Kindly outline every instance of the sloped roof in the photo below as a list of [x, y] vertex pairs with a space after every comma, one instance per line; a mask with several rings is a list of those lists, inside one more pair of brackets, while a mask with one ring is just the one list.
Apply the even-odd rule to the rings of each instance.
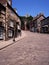
[[20, 19], [20, 17], [12, 7], [7, 3], [7, 6], [17, 15]]
[[41, 14], [37, 15], [37, 16], [33, 18], [33, 20], [37, 20], [38, 19], [42, 16], [45, 18], [46, 17], [42, 14]]
[[[43, 20], [49, 20], [49, 16], [44, 19], [40, 21], [42, 22], [45, 21]], [[48, 22], [49, 22], [49, 21], [48, 21]]]

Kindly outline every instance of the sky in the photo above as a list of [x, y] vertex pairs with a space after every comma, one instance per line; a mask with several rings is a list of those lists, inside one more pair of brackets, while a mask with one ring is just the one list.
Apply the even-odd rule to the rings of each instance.
[[13, 1], [12, 6], [12, 7], [17, 9], [17, 13], [21, 16], [25, 16], [27, 14], [34, 16], [35, 16], [40, 13], [43, 13], [46, 17], [49, 16], [49, 0], [11, 0]]

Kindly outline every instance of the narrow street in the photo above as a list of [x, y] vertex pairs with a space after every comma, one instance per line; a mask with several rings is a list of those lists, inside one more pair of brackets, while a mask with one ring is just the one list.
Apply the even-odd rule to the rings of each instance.
[[0, 51], [0, 65], [49, 65], [49, 34], [45, 34], [35, 33], [27, 31], [26, 32], [27, 36], [21, 40], [17, 42], [12, 45], [8, 46], [8, 47], [1, 50]]

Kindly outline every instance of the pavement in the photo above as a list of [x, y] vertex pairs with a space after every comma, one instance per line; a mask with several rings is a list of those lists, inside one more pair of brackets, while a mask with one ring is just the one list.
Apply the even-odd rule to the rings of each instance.
[[26, 35], [26, 37], [15, 43], [1, 50], [0, 51], [0, 65], [49, 65], [49, 34], [45, 34], [35, 33], [27, 31], [25, 31]]
[[13, 38], [7, 41], [2, 40], [1, 42], [0, 40], [0, 50], [1, 50], [11, 45], [24, 38], [26, 35], [25, 31], [22, 31], [21, 36], [17, 36], [19, 37], [15, 38], [15, 42], [13, 42]]

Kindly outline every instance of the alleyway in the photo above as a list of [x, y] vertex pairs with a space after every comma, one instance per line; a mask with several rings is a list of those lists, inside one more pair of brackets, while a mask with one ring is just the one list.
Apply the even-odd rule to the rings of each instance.
[[27, 36], [21, 40], [17, 42], [12, 45], [11, 45], [8, 47], [2, 50], [0, 50], [0, 65], [49, 65], [49, 34], [44, 34], [29, 32], [28, 31], [26, 32]]

